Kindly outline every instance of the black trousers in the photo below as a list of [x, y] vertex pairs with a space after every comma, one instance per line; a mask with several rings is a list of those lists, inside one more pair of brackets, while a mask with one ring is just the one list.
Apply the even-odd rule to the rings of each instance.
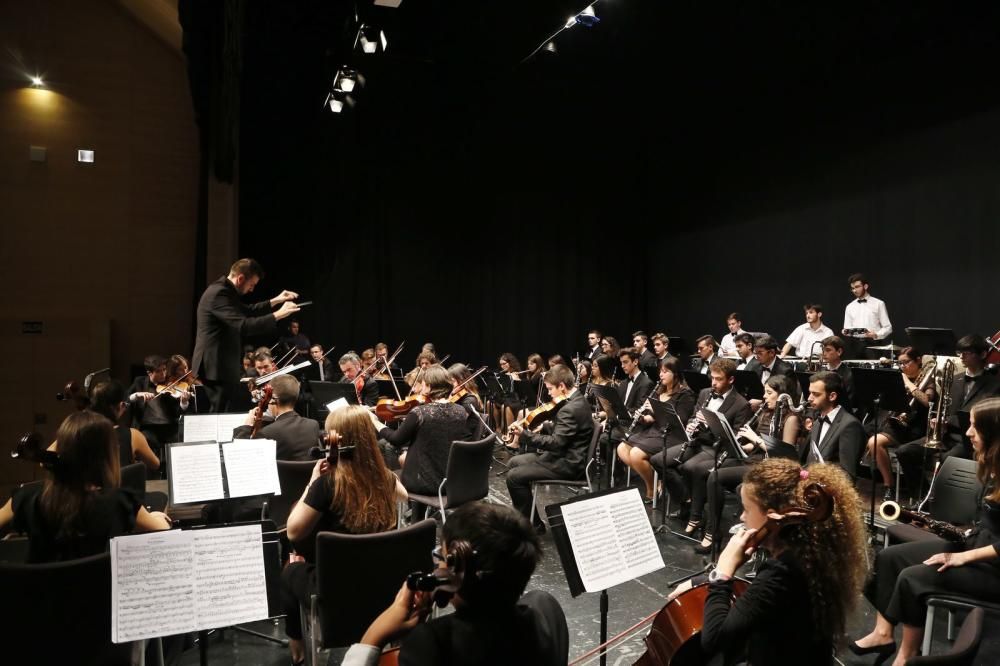
[[926, 598], [935, 593], [948, 593], [991, 602], [1000, 602], [1000, 562], [978, 562], [948, 569], [939, 573], [936, 566], [924, 565], [923, 561], [937, 553], [964, 550], [962, 545], [939, 540], [930, 540], [896, 545], [885, 549], [876, 556], [873, 575], [866, 587], [865, 595], [877, 610], [891, 622], [923, 627], [926, 613]]
[[971, 452], [963, 442], [956, 444], [949, 449], [940, 452], [924, 447], [925, 437], [902, 445], [897, 448], [896, 452], [903, 476], [902, 482], [909, 493], [914, 497], [922, 496], [926, 489], [924, 481], [924, 471], [925, 461], [934, 460], [937, 455], [942, 463], [950, 456], [957, 456], [961, 458], [971, 458]]
[[[521, 512], [526, 518], [530, 517], [532, 500], [532, 494], [531, 483], [536, 480], [560, 478], [559, 474], [546, 466], [538, 462], [539, 454], [535, 453], [525, 453], [514, 456], [508, 463], [509, 469], [506, 479], [507, 486], [514, 508]], [[540, 521], [536, 518], [536, 523]]]
[[316, 591], [316, 574], [315, 565], [308, 563], [299, 562], [290, 564], [281, 572], [280, 585], [280, 592], [283, 611], [286, 617], [285, 622], [285, 634], [291, 639], [302, 640], [302, 629], [300, 611], [300, 604], [308, 610], [310, 606], [311, 595]]
[[674, 501], [681, 503], [691, 499], [690, 520], [699, 522], [702, 518], [707, 494], [707, 476], [715, 464], [714, 449], [697, 444], [691, 444], [684, 451], [683, 457], [678, 460], [684, 445], [671, 446], [665, 453], [655, 454], [650, 460], [651, 464], [661, 471], [665, 487]]
[[724, 506], [724, 490], [735, 490], [742, 482], [751, 466], [740, 461], [727, 460], [722, 467], [709, 474], [707, 482], [708, 508], [706, 518], [706, 526], [705, 530], [706, 536], [711, 536], [715, 541], [720, 538], [718, 531]]

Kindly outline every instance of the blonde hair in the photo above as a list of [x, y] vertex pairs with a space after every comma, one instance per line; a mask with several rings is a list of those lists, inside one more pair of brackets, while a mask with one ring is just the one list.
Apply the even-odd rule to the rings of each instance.
[[375, 429], [364, 407], [353, 405], [331, 412], [324, 425], [328, 431], [335, 430], [341, 437], [340, 446], [355, 446], [351, 453], [340, 457], [336, 466], [331, 468], [334, 484], [333, 500], [330, 508], [339, 514], [341, 523], [352, 533], [371, 533], [389, 530], [396, 525], [395, 476], [387, 469], [378, 446]]
[[806, 471], [794, 460], [770, 458], [752, 467], [744, 479], [744, 488], [765, 510], [776, 511], [806, 504], [803, 492], [810, 484], [819, 483], [833, 499], [833, 513], [827, 520], [789, 524], [781, 529], [778, 538], [792, 555], [805, 575], [812, 608], [814, 626], [818, 636], [836, 640], [844, 634], [847, 617], [859, 600], [868, 572], [868, 557], [860, 498], [848, 476], [839, 466], [831, 464], [811, 464]]

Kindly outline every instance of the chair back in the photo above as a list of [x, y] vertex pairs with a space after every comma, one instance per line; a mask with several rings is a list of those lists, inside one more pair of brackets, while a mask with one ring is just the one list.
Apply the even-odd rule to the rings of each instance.
[[971, 524], [976, 517], [983, 488], [976, 476], [978, 465], [976, 461], [950, 456], [942, 464], [934, 485], [934, 498], [929, 508], [930, 514], [936, 519], [958, 524]]
[[111, 568], [108, 552], [84, 558], [63, 562], [40, 564], [0, 563], [0, 586], [8, 603], [0, 603], [0, 623], [6, 636], [15, 637], [24, 654], [31, 654], [31, 663], [130, 664], [131, 644], [114, 645], [111, 641]]
[[929, 655], [912, 657], [906, 661], [906, 666], [973, 666], [976, 658], [982, 638], [985, 613], [984, 609], [978, 607], [971, 610], [967, 615], [956, 639], [950, 650], [946, 653], [938, 655]]
[[319, 599], [319, 618], [323, 649], [347, 646], [359, 641], [372, 621], [392, 603], [403, 581], [410, 572], [430, 571], [433, 566], [431, 553], [436, 541], [436, 522], [428, 519], [402, 529], [373, 534], [361, 535], [320, 532], [316, 538], [316, 588]]
[[589, 445], [585, 463], [584, 474], [589, 486], [591, 486], [590, 474], [589, 470], [592, 462], [594, 461], [603, 431], [603, 427], [601, 423], [595, 420], [594, 425], [594, 431]]
[[468, 502], [486, 498], [489, 490], [489, 476], [492, 460], [492, 453], [495, 440], [491, 434], [488, 438], [473, 442], [454, 441], [450, 449], [446, 472], [447, 482], [445, 487], [447, 502], [445, 508], [453, 508]]
[[271, 497], [267, 501], [268, 508], [267, 517], [273, 521], [279, 530], [284, 529], [293, 505], [302, 495], [310, 480], [315, 461], [289, 461], [277, 460], [277, 473], [282, 494]]
[[146, 491], [146, 468], [142, 461], [124, 466], [120, 469], [121, 487], [125, 488], [132, 491], [140, 502], [144, 502]]

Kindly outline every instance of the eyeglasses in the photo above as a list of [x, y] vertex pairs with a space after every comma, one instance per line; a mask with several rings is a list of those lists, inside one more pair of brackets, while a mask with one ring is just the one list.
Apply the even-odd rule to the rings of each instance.
[[913, 362], [912, 359], [908, 359], [904, 360], [899, 358], [898, 363], [901, 367], [902, 366], [908, 365], [909, 363]]

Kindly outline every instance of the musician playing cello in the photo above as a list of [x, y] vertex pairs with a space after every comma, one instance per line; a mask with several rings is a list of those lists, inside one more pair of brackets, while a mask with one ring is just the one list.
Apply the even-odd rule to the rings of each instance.
[[[865, 553], [865, 532], [858, 506], [860, 501], [850, 479], [837, 465], [817, 464], [804, 469], [796, 461], [771, 458], [750, 469], [742, 486], [743, 526], [729, 541], [720, 557], [717, 568], [706, 578], [709, 589], [705, 604], [701, 644], [707, 654], [723, 653], [725, 665], [745, 662], [754, 666], [817, 665], [833, 664], [834, 641], [843, 634], [849, 612], [856, 606], [867, 572]], [[771, 524], [760, 546], [770, 554], [751, 585], [732, 603], [735, 573], [746, 560], [754, 535], [770, 521], [777, 521], [780, 529]], [[804, 489], [818, 482], [832, 500], [832, 514], [824, 520], [795, 521], [793, 516], [782, 516], [791, 507], [807, 506]], [[679, 587], [670, 597], [671, 601], [704, 579], [700, 577]]]
[[989, 398], [972, 407], [967, 435], [970, 439], [979, 465], [977, 475], [986, 489], [980, 509], [977, 531], [960, 543], [950, 543], [938, 538], [896, 545], [881, 551], [875, 559], [874, 576], [865, 589], [865, 594], [878, 611], [874, 630], [849, 646], [855, 654], [879, 654], [878, 664], [895, 652], [894, 630], [896, 623], [903, 623], [902, 640], [893, 665], [902, 666], [916, 654], [921, 643], [926, 611], [924, 600], [932, 594], [956, 594], [995, 603], [1000, 600], [1000, 489], [997, 479], [1000, 475], [1000, 398]]

